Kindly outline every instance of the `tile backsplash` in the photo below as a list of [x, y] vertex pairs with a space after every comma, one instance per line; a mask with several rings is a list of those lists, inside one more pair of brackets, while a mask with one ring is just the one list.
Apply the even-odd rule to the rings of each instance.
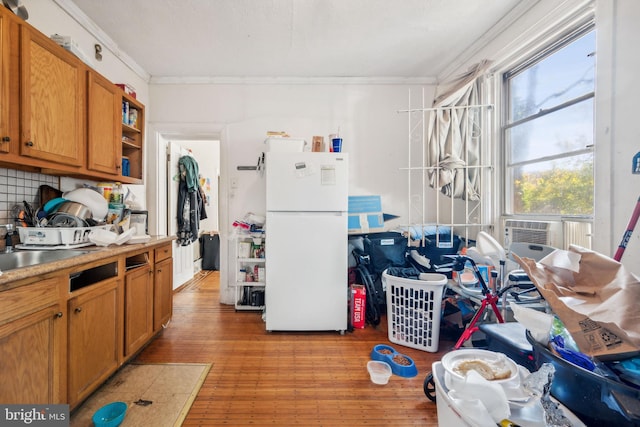
[[60, 188], [60, 177], [31, 172], [26, 172], [12, 169], [0, 168], [0, 224], [14, 223], [15, 220], [13, 210], [14, 206], [18, 205], [22, 209], [23, 201], [29, 202], [35, 209], [39, 209], [39, 195], [38, 190], [41, 185], [49, 185], [55, 188]]

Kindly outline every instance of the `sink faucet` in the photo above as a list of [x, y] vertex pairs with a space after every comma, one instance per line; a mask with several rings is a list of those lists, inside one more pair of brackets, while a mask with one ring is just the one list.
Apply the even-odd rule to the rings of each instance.
[[0, 225], [0, 227], [4, 227], [6, 229], [5, 242], [5, 252], [8, 253], [13, 252], [13, 245], [14, 225], [12, 224], [8, 224], [4, 225]]

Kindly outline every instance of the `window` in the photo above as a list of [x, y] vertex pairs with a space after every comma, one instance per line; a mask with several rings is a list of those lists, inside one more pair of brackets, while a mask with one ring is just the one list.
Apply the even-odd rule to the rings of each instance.
[[535, 55], [503, 75], [506, 105], [503, 127], [505, 186], [506, 192], [505, 213], [514, 215], [557, 216], [592, 216], [594, 203], [593, 154], [594, 132], [595, 62], [595, 29], [589, 24]]

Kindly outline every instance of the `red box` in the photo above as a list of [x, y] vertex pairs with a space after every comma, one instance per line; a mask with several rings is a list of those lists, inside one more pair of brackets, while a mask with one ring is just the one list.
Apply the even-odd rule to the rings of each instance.
[[365, 315], [366, 297], [366, 293], [364, 285], [354, 284], [351, 287], [351, 322], [353, 327], [361, 329], [365, 327]]
[[127, 94], [132, 96], [135, 100], [136, 96], [136, 92], [135, 89], [131, 86], [127, 84], [119, 83], [114, 84], [121, 89]]

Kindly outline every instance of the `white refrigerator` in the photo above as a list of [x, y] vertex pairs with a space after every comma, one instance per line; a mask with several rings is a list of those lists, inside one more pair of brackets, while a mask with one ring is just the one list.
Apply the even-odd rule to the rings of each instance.
[[265, 246], [266, 266], [265, 309], [266, 330], [271, 331], [313, 331], [334, 330], [344, 332], [347, 328], [348, 308], [348, 230], [347, 226], [348, 192], [348, 157], [346, 153], [300, 152], [267, 152], [265, 163], [266, 189], [266, 235]]

